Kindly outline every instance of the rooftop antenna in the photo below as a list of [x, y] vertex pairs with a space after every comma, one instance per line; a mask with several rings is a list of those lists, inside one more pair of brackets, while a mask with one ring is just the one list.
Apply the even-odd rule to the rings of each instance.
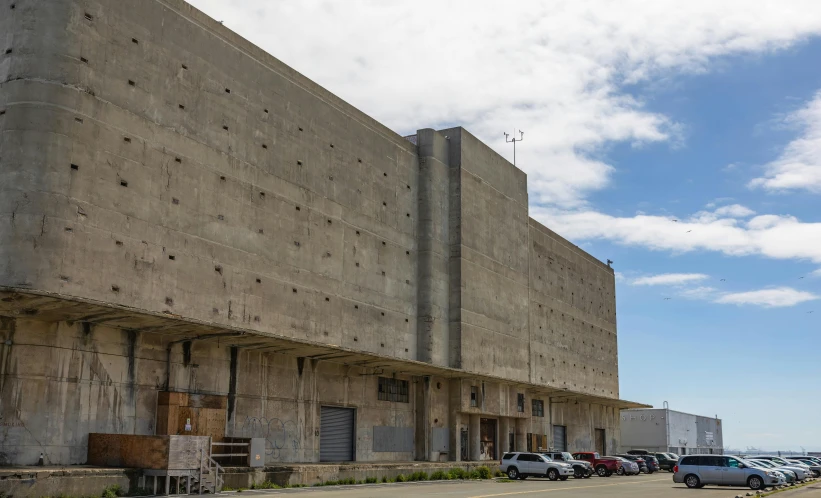
[[515, 138], [516, 133], [515, 131], [513, 135], [514, 138], [510, 139], [510, 135], [505, 132], [503, 133], [506, 139], [506, 143], [513, 143], [514, 155], [514, 159], [513, 164], [516, 165], [516, 142], [523, 141], [523, 131], [518, 130], [519, 138]]

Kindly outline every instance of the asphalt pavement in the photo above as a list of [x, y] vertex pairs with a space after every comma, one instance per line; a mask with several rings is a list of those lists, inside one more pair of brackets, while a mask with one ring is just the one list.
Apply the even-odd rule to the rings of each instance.
[[[570, 479], [564, 482], [530, 478], [523, 481], [436, 481], [430, 482], [342, 486], [265, 491], [244, 491], [241, 496], [280, 497], [287, 495], [291, 498], [401, 498], [405, 497], [458, 498], [529, 498], [546, 496], [550, 498], [691, 498], [730, 498], [750, 492], [749, 488], [735, 488], [710, 486], [692, 491], [682, 484], [673, 484], [671, 473], [663, 472], [648, 475], [603, 478], [595, 477], [588, 479]], [[821, 483], [808, 488], [775, 495], [779, 498], [821, 498]]]

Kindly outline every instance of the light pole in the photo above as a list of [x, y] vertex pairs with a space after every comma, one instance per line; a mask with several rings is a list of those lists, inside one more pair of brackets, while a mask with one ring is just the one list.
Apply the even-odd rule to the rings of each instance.
[[519, 130], [517, 131], [520, 135], [519, 139], [515, 138], [515, 131], [512, 139], [508, 138], [511, 136], [509, 134], [505, 132], [503, 133], [506, 139], [506, 143], [513, 143], [514, 155], [514, 159], [513, 163], [515, 167], [516, 163], [516, 142], [519, 142], [523, 140], [523, 131]]

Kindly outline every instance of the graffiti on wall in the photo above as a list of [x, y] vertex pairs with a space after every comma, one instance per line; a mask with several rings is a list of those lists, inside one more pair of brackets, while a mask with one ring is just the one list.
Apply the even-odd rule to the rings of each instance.
[[284, 421], [278, 418], [252, 417], [248, 416], [241, 429], [241, 437], [263, 438], [265, 442], [265, 448], [266, 460], [276, 461], [297, 456], [301, 446], [302, 432], [294, 421]]

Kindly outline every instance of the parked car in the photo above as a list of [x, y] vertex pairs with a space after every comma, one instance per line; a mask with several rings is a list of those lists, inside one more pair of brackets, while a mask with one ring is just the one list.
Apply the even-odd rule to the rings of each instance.
[[669, 453], [663, 453], [659, 452], [654, 454], [654, 455], [658, 461], [659, 467], [662, 470], [666, 470], [672, 472], [674, 467], [678, 461], [678, 457], [673, 458]]
[[618, 456], [634, 462], [638, 465], [640, 472], [649, 473], [649, 469], [645, 460], [644, 456], [635, 455], [631, 454], [621, 454], [616, 456]]
[[562, 462], [571, 464], [574, 470], [574, 478], [588, 478], [592, 476], [594, 472], [592, 464], [587, 461], [574, 459], [572, 455], [568, 452], [543, 452], [541, 454], [550, 458], [554, 461]]
[[805, 457], [790, 457], [786, 459], [790, 463], [798, 463], [806, 465], [809, 467], [814, 477], [819, 477], [821, 474], [821, 464]]
[[735, 486], [747, 486], [754, 490], [761, 490], [767, 487], [785, 484], [786, 480], [783, 474], [774, 470], [767, 470], [730, 456], [704, 454], [683, 456], [674, 468], [673, 482], [686, 484], [688, 488], [700, 488], [706, 485]]
[[574, 472], [571, 464], [560, 462], [554, 462], [549, 458], [536, 453], [520, 452], [511, 452], [504, 454], [500, 463], [500, 470], [513, 480], [518, 479], [525, 479], [530, 476], [545, 477], [552, 481], [559, 479], [563, 481], [568, 479]]
[[617, 475], [637, 475], [641, 473], [638, 463], [629, 459], [621, 457], [615, 457], [621, 459], [622, 463], [622, 467], [617, 470]]
[[677, 462], [680, 458], [680, 456], [674, 453], [669, 453], [665, 453], [670, 456], [670, 458], [676, 461]]
[[646, 473], [651, 474], [660, 470], [660, 465], [658, 459], [653, 455], [646, 455], [642, 457], [646, 463], [648, 469]]
[[765, 460], [770, 461], [777, 465], [777, 468], [785, 468], [796, 473], [797, 481], [803, 481], [812, 476], [812, 473], [808, 466], [801, 464], [792, 464], [782, 458], [769, 455], [762, 455], [751, 457], [750, 458], [758, 460]]
[[609, 477], [614, 473], [618, 472], [618, 468], [622, 466], [621, 460], [614, 457], [601, 457], [598, 452], [577, 452], [572, 454], [575, 459], [587, 461], [592, 465], [597, 475], [601, 477]]
[[785, 468], [780, 468], [774, 463], [767, 460], [746, 460], [744, 461], [749, 462], [755, 466], [766, 469], [770, 469], [775, 470], [781, 473], [785, 476], [787, 483], [792, 483], [797, 482], [797, 478], [796, 473], [792, 471]]

